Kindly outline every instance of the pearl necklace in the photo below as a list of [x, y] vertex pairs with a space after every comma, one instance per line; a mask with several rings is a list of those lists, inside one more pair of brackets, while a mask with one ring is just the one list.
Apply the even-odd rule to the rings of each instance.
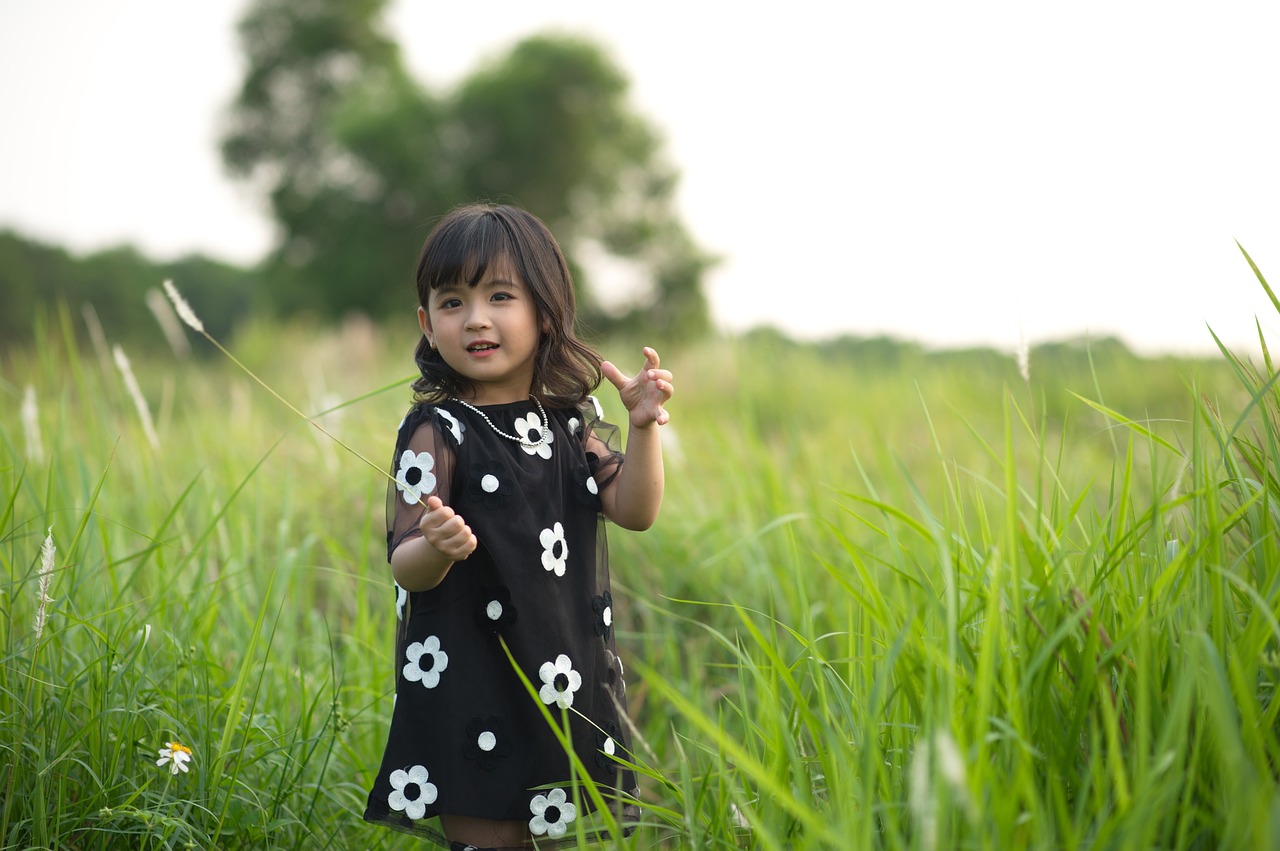
[[547, 443], [550, 433], [548, 420], [541, 402], [531, 393], [530, 398], [536, 403], [541, 419], [541, 437], [536, 441], [530, 441], [527, 437], [523, 437], [506, 433], [500, 430], [482, 410], [460, 399], [452, 397], [454, 401], [472, 411], [481, 417], [498, 436], [517, 443], [523, 447], [531, 449], [540, 447]]

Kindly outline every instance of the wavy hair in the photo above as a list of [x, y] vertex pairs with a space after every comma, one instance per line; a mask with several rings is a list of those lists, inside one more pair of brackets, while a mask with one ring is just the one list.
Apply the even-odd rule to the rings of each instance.
[[[461, 282], [472, 288], [478, 285], [491, 265], [509, 260], [532, 295], [541, 332], [535, 358], [531, 391], [555, 407], [579, 406], [601, 381], [600, 355], [576, 338], [574, 327], [576, 302], [572, 279], [562, 251], [543, 221], [525, 210], [507, 205], [473, 204], [454, 209], [435, 226], [424, 243], [416, 269], [416, 280], [419, 303], [426, 310], [432, 290]], [[431, 348], [424, 335], [417, 345], [414, 358], [422, 375], [413, 385], [418, 401], [439, 402], [450, 396], [472, 396], [475, 384], [448, 365], [437, 350]]]

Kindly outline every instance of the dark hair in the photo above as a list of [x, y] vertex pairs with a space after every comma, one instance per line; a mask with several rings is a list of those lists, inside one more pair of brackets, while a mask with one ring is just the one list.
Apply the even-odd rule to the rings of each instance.
[[[424, 243], [417, 266], [416, 279], [419, 303], [425, 310], [433, 290], [460, 282], [476, 287], [491, 264], [509, 260], [532, 295], [541, 332], [533, 372], [532, 391], [553, 406], [566, 407], [580, 405], [601, 381], [600, 356], [574, 336], [575, 301], [571, 275], [560, 247], [543, 222], [525, 210], [505, 205], [473, 204], [454, 209], [436, 225]], [[423, 376], [413, 384], [419, 401], [438, 402], [447, 397], [472, 395], [474, 384], [449, 366], [424, 337], [418, 344], [414, 358]]]

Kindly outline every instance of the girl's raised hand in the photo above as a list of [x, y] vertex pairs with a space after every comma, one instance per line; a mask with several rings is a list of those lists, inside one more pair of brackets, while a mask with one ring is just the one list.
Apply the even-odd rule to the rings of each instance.
[[426, 504], [427, 510], [418, 525], [428, 543], [448, 559], [455, 562], [465, 560], [477, 547], [478, 543], [477, 538], [461, 516], [455, 513], [452, 508], [443, 504], [439, 497], [433, 495], [428, 498]]
[[622, 402], [628, 411], [631, 425], [636, 428], [646, 428], [654, 424], [663, 425], [669, 420], [669, 414], [662, 405], [673, 396], [672, 373], [659, 368], [660, 360], [656, 351], [648, 346], [642, 350], [647, 361], [641, 371], [631, 378], [627, 378], [618, 368], [608, 361], [601, 362], [601, 373], [617, 388]]

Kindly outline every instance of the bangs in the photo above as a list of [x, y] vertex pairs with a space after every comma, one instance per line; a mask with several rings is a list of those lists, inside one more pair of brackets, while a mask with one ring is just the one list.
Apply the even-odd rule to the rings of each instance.
[[476, 286], [491, 266], [504, 260], [517, 261], [516, 247], [509, 231], [499, 217], [485, 210], [474, 216], [460, 217], [444, 225], [427, 246], [419, 263], [420, 275], [425, 271], [425, 278], [421, 277], [431, 290], [463, 283], [470, 287]]

